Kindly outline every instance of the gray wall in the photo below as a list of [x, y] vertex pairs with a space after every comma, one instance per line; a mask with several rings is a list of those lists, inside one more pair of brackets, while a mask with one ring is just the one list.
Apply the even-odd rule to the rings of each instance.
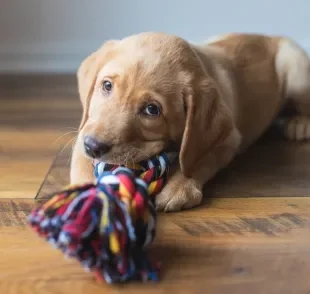
[[193, 41], [199, 41], [216, 34], [233, 31], [244, 32], [256, 32], [287, 35], [296, 39], [305, 48], [310, 51], [310, 0], [287, 1], [283, 0], [183, 0], [76, 0], [1, 0], [0, 9], [0, 71], [49, 71], [66, 72], [75, 71], [82, 59], [101, 44], [105, 40], [111, 38], [120, 38], [127, 35], [143, 31], [163, 31], [179, 35]]

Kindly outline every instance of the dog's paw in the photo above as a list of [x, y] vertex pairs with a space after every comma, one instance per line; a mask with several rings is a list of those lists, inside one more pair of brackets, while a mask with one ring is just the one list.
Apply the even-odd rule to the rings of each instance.
[[156, 208], [158, 211], [171, 212], [179, 211], [183, 209], [189, 209], [199, 205], [201, 203], [203, 195], [201, 191], [197, 188], [197, 184], [194, 180], [186, 178], [182, 174], [177, 173], [177, 175], [173, 176], [168, 182], [161, 192], [156, 197]]
[[310, 138], [310, 117], [304, 116], [297, 116], [289, 119], [288, 120], [285, 124], [284, 129], [284, 134], [287, 139], [296, 141], [309, 140]]

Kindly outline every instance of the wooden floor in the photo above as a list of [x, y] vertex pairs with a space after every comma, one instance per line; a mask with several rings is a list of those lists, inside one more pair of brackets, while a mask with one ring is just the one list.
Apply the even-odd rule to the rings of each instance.
[[69, 133], [60, 138], [65, 133], [75, 131], [78, 125], [81, 111], [77, 96], [74, 77], [59, 76], [23, 77], [0, 77], [0, 233], [0, 293], [26, 294], [43, 293], [171, 293], [243, 293], [247, 294], [266, 293], [297, 294], [310, 293], [310, 281], [308, 277], [310, 269], [310, 183], [310, 144], [290, 144], [278, 139], [265, 138], [237, 160], [204, 188], [206, 196], [202, 207], [179, 213], [159, 215], [157, 238], [151, 248], [151, 253], [164, 263], [161, 282], [144, 284], [132, 283], [121, 286], [109, 286], [95, 282], [91, 274], [85, 273], [77, 263], [65, 259], [61, 254], [35, 235], [26, 225], [26, 218], [38, 199], [43, 202], [50, 193], [68, 183], [68, 158], [70, 154], [70, 144], [62, 151], [63, 147], [74, 138], [75, 133]]

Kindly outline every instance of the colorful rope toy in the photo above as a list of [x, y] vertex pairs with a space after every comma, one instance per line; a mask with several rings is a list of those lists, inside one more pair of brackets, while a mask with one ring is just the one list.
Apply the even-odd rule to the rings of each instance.
[[92, 183], [78, 186], [70, 186], [62, 191], [53, 194], [51, 199], [33, 210], [28, 219], [30, 225], [40, 237], [44, 238], [54, 246], [59, 249], [66, 255], [79, 261], [85, 269], [93, 272], [98, 280], [104, 280], [108, 283], [124, 282], [130, 280], [158, 280], [159, 268], [157, 262], [150, 262], [145, 249], [154, 239], [156, 232], [156, 214], [154, 196], [160, 192], [166, 181], [169, 164], [168, 155], [163, 153], [143, 162], [130, 167], [108, 165], [102, 162], [95, 165], [96, 183]]

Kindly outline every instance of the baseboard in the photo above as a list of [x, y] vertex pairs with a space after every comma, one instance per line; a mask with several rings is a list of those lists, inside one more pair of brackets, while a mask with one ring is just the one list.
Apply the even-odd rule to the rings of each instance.
[[[37, 44], [18, 46], [19, 45], [0, 46], [0, 73], [38, 73], [36, 72], [45, 73], [75, 73], [82, 60], [89, 54], [101, 45], [96, 43], [92, 41], [93, 42], [84, 42], [81, 44], [64, 42], [64, 43]], [[305, 42], [298, 42], [310, 55], [310, 40], [306, 40]]]

